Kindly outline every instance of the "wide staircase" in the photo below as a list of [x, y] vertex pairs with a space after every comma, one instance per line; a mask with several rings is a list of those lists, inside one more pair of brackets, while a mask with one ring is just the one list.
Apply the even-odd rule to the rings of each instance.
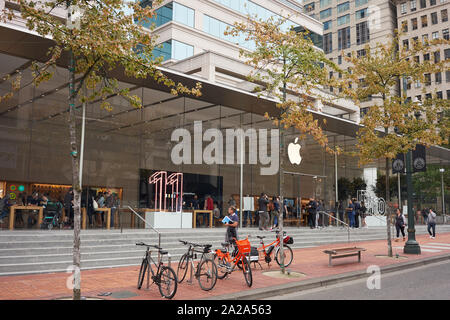
[[[11, 275], [62, 272], [67, 272], [72, 267], [73, 230], [27, 230], [7, 231], [0, 231], [0, 276]], [[158, 236], [156, 232], [150, 229], [102, 230], [98, 229], [81, 231], [81, 270], [139, 265], [143, 256], [144, 248], [134, 244], [141, 241], [151, 244], [158, 245]], [[347, 228], [333, 227], [312, 230], [304, 227], [286, 227], [285, 231], [295, 239], [292, 248], [304, 248], [328, 244], [339, 243], [346, 245], [349, 236], [351, 242], [381, 239], [386, 239], [386, 227], [373, 227], [366, 229], [360, 229], [350, 230], [350, 236]], [[199, 243], [210, 243], [215, 248], [220, 248], [225, 236], [225, 228], [199, 228], [197, 229], [162, 229], [158, 230], [161, 234], [161, 246], [170, 253], [171, 261], [176, 263], [187, 249], [177, 240], [181, 239]], [[249, 235], [250, 242], [255, 246], [260, 245], [256, 235], [266, 235], [267, 244], [275, 239], [275, 233], [268, 231], [260, 231], [256, 228], [243, 228], [238, 230], [239, 239]], [[437, 225], [437, 233], [450, 232], [450, 225]], [[427, 233], [425, 226], [419, 224], [416, 228], [417, 235]]]

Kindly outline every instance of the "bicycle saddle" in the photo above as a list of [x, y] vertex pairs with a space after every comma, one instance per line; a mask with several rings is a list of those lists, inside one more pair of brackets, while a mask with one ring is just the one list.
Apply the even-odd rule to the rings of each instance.
[[263, 236], [257, 236], [257, 238], [261, 239], [261, 240], [267, 237]]
[[161, 255], [165, 255], [168, 254], [168, 251], [159, 250], [159, 252]]

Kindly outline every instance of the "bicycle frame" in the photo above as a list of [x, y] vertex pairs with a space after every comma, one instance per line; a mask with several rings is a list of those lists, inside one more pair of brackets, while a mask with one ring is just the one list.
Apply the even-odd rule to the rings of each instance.
[[201, 257], [197, 265], [196, 272], [195, 270], [196, 275], [198, 274], [200, 265], [202, 261], [206, 259], [205, 256], [206, 253], [204, 251], [200, 252], [195, 250], [195, 246], [191, 244], [189, 244], [189, 250], [188, 248], [189, 255], [189, 259], [191, 266], [190, 276], [190, 280], [187, 281], [190, 283], [194, 282], [193, 281], [193, 271], [195, 267], [194, 262], [194, 255], [197, 253], [201, 253]]
[[[149, 284], [150, 278], [150, 271], [152, 274], [152, 283], [155, 283], [156, 275], [158, 275], [160, 271], [162, 266], [163, 266], [163, 262], [161, 260], [158, 265], [153, 259], [151, 255], [151, 252], [148, 247], [147, 249], [145, 257], [145, 258], [147, 261], [148, 266], [147, 271], [147, 289], [149, 289], [150, 283]], [[157, 268], [156, 273], [153, 272], [153, 268], [151, 266], [152, 263]]]
[[[238, 251], [237, 255], [233, 258], [232, 259], [228, 250], [226, 253], [223, 253], [220, 249], [216, 249], [216, 254], [219, 259], [223, 258], [226, 262], [231, 264], [232, 262], [232, 267], [229, 273], [232, 273], [234, 270], [237, 264], [245, 258], [247, 257], [239, 251]], [[242, 264], [245, 272], [245, 266], [243, 262]]]
[[[267, 245], [264, 245], [264, 243], [263, 239], [261, 239], [260, 244], [262, 244], [262, 246], [257, 249], [259, 253], [263, 252], [264, 254], [264, 256], [262, 257], [269, 256], [269, 258], [271, 254], [274, 253], [276, 248], [280, 246], [280, 238], [277, 234], [277, 238], [271, 243]], [[274, 250], [269, 254], [267, 254], [266, 248], [272, 247], [270, 246], [274, 246]]]

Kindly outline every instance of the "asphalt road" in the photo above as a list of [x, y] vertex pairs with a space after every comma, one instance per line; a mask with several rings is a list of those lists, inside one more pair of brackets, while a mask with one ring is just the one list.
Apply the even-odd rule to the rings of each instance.
[[[450, 262], [448, 261], [411, 269], [382, 275], [379, 282], [380, 289], [368, 289], [367, 282], [367, 278], [316, 289], [274, 297], [268, 298], [268, 300], [390, 300], [403, 299], [426, 300], [450, 300]], [[374, 285], [378, 283], [372, 278], [369, 284]]]

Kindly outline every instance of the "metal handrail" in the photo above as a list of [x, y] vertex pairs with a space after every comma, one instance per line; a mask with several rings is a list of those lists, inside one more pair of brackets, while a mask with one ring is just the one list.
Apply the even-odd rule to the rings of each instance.
[[348, 224], [341, 220], [329, 214], [325, 211], [318, 211], [317, 214], [323, 213], [328, 216], [336, 220], [337, 221], [338, 221], [347, 226], [348, 238], [348, 242], [350, 242], [350, 226]]

